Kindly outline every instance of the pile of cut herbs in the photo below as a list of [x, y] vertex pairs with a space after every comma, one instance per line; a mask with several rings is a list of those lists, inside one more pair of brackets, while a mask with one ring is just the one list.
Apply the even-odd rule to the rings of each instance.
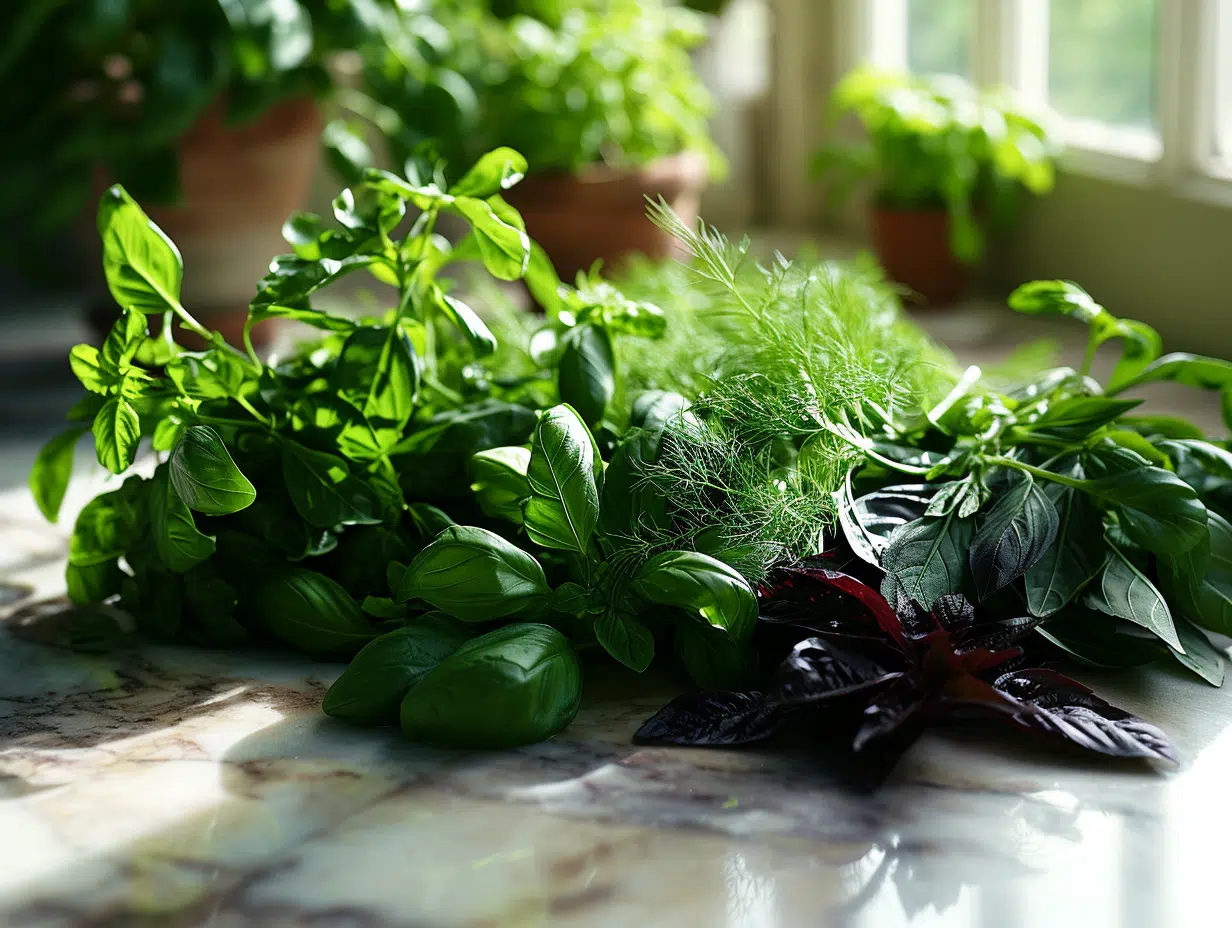
[[[767, 738], [789, 725], [852, 731], [852, 748], [903, 743], [943, 716], [985, 716], [1105, 754], [1174, 760], [1174, 751], [1160, 730], [1111, 706], [1055, 669], [1058, 660], [1117, 667], [1172, 660], [1218, 686], [1225, 658], [1203, 631], [1232, 632], [1232, 452], [1182, 419], [1135, 415], [1134, 388], [1161, 379], [1232, 394], [1232, 363], [1162, 351], [1150, 327], [1113, 316], [1071, 282], [1045, 281], [1023, 285], [1010, 299], [1017, 312], [1067, 315], [1090, 328], [1084, 369], [1053, 369], [1011, 386], [964, 371], [900, 315], [897, 300], [872, 267], [776, 258], [765, 267], [711, 229], [688, 230], [661, 204], [650, 212], [694, 252], [692, 266], [635, 264], [618, 286], [593, 273], [563, 285], [501, 194], [526, 171], [521, 155], [501, 148], [454, 180], [411, 163], [403, 176], [372, 169], [335, 199], [333, 221], [298, 213], [284, 227], [292, 253], [275, 258], [251, 305], [250, 323], [290, 318], [320, 331], [290, 356], [265, 360], [205, 330], [180, 302], [180, 254], [119, 186], [104, 195], [99, 213], [106, 277], [122, 313], [102, 346], [77, 345], [69, 360], [88, 393], [36, 461], [30, 485], [47, 518], [57, 518], [79, 437], [90, 431], [102, 466], [125, 479], [82, 509], [71, 537], [67, 584], [74, 603], [123, 609], [153, 639], [232, 648], [271, 643], [349, 665], [324, 698], [324, 712], [355, 725], [397, 724], [413, 740], [465, 747], [506, 747], [547, 739], [571, 723], [582, 699], [583, 667], [610, 659], [640, 673], [656, 659], [693, 686], [636, 734], [642, 743], [731, 744]], [[543, 313], [471, 309], [447, 275], [466, 265], [505, 282], [523, 278]], [[368, 318], [337, 315], [312, 304], [322, 289], [362, 271], [396, 294]], [[1097, 347], [1115, 340], [1121, 356], [1106, 385], [1088, 374]], [[434, 231], [443, 213], [470, 229], [453, 243]], [[183, 329], [207, 340], [207, 351], [185, 351], [174, 339]]]

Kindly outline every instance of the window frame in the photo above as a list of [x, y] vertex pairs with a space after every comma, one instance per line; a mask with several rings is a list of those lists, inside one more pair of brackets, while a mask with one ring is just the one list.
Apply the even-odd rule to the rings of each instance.
[[[1058, 117], [1058, 133], [1065, 150], [1060, 163], [1063, 170], [1129, 185], [1165, 190], [1179, 196], [1232, 207], [1232, 157], [1217, 158], [1215, 97], [1218, 75], [1217, 16], [1232, 16], [1232, 0], [1160, 0], [1157, 98], [1158, 133], [1063, 117]], [[1027, 102], [1047, 103], [1048, 71], [1048, 8], [1046, 0], [973, 0], [976, 22], [970, 59], [973, 78], [980, 86], [1010, 86]], [[907, 0], [840, 0], [839, 62], [852, 66], [863, 61], [893, 70], [907, 68]]]

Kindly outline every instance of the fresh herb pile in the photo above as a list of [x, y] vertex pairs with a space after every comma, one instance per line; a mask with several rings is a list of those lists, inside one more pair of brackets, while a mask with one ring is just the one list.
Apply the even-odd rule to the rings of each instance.
[[[325, 696], [324, 711], [354, 724], [398, 724], [412, 740], [473, 747], [511, 746], [548, 738], [569, 724], [580, 704], [584, 663], [607, 656], [640, 673], [656, 658], [680, 669], [701, 690], [671, 704], [638, 733], [642, 741], [705, 744], [751, 741], [818, 716], [852, 726], [854, 746], [902, 742], [943, 714], [981, 712], [1109, 754], [1172, 759], [1167, 738], [1039, 662], [1060, 655], [1112, 667], [1171, 658], [1218, 685], [1224, 658], [1201, 630], [1232, 630], [1232, 453], [1182, 419], [1134, 416], [1133, 388], [1160, 379], [1228, 391], [1232, 363], [1167, 354], [1147, 325], [1113, 317], [1073, 283], [1033, 282], [1011, 297], [1017, 311], [1073, 315], [1091, 327], [1086, 368], [1052, 370], [1018, 386], [996, 390], [974, 369], [964, 372], [899, 315], [892, 293], [867, 269], [781, 258], [764, 267], [710, 229], [686, 230], [663, 205], [651, 212], [694, 251], [692, 270], [640, 266], [618, 287], [594, 274], [563, 285], [502, 195], [527, 169], [517, 152], [495, 149], [454, 182], [409, 164], [406, 178], [372, 169], [334, 201], [335, 223], [299, 213], [283, 229], [294, 253], [275, 258], [251, 306], [250, 322], [290, 318], [322, 332], [287, 358], [266, 362], [204, 330], [180, 302], [181, 261], [174, 247], [119, 186], [106, 194], [98, 212], [107, 281], [124, 313], [101, 348], [76, 346], [69, 361], [89, 393], [37, 459], [30, 486], [48, 519], [58, 515], [78, 438], [91, 431], [100, 463], [117, 475], [129, 471], [145, 438], [157, 456], [152, 475], [132, 474], [82, 509], [71, 537], [67, 583], [75, 603], [119, 605], [152, 638], [228, 647], [271, 642], [351, 664]], [[445, 271], [475, 262], [498, 280], [524, 279], [547, 315], [479, 314], [456, 296]], [[359, 270], [394, 288], [393, 306], [369, 319], [339, 316], [312, 305], [319, 291]], [[1106, 388], [1088, 375], [1096, 348], [1117, 339], [1124, 350]], [[442, 213], [464, 220], [471, 230], [453, 245], [434, 231]], [[208, 350], [188, 353], [173, 341], [178, 327], [207, 339]]]

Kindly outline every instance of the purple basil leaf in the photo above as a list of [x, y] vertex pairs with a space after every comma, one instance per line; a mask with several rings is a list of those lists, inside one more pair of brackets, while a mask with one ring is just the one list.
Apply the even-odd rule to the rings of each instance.
[[961, 635], [957, 649], [959, 653], [980, 649], [995, 651], [1010, 649], [1045, 620], [1032, 615], [976, 624]]
[[825, 568], [806, 566], [784, 568], [780, 573], [781, 578], [775, 589], [776, 597], [780, 591], [792, 590], [796, 592], [795, 599], [799, 601], [801, 592], [811, 603], [832, 590], [856, 601], [873, 620], [885, 635], [895, 640], [901, 640], [902, 632], [898, 618], [883, 595], [877, 590], [850, 574]]
[[765, 739], [777, 730], [783, 719], [783, 713], [776, 708], [767, 706], [761, 694], [756, 692], [744, 693], [717, 691], [705, 693], [690, 693], [678, 697], [645, 722], [633, 736], [634, 742], [640, 744], [669, 744], [689, 746], [714, 746], [737, 745]]
[[954, 634], [965, 631], [973, 626], [976, 620], [975, 608], [962, 594], [947, 594], [937, 598], [932, 607], [932, 614], [940, 627]]
[[903, 674], [887, 670], [870, 658], [841, 648], [820, 638], [810, 638], [798, 643], [777, 670], [775, 682], [764, 698], [767, 705], [782, 708], [800, 707], [885, 686]]
[[908, 723], [919, 725], [922, 721], [921, 711], [924, 706], [926, 695], [917, 676], [901, 676], [875, 694], [864, 711], [864, 722], [855, 736], [853, 750], [862, 751], [871, 743], [901, 732]]
[[1175, 748], [1160, 729], [1106, 702], [1080, 683], [1047, 668], [1014, 671], [999, 677], [991, 687], [1000, 698], [972, 693], [971, 705], [1006, 716], [1019, 726], [1059, 737], [1087, 750], [1118, 757], [1138, 757], [1178, 763]]

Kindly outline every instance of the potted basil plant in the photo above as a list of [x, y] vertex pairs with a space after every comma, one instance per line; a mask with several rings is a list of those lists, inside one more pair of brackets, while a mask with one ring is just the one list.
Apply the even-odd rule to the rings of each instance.
[[389, 134], [395, 161], [426, 150], [450, 167], [469, 165], [482, 152], [507, 145], [525, 154], [529, 166], [528, 178], [509, 194], [509, 202], [523, 215], [529, 232], [568, 279], [600, 258], [611, 265], [633, 251], [660, 258], [676, 253], [673, 240], [646, 219], [645, 198], [663, 196], [686, 221], [694, 220], [708, 179], [726, 168], [707, 131], [711, 100], [693, 67], [688, 51], [706, 39], [707, 16], [663, 0], [604, 0], [570, 4], [544, 0], [430, 0], [425, 10], [439, 28], [437, 45], [423, 56], [394, 56], [370, 60], [364, 84], [387, 117], [396, 114], [400, 128]]
[[[6, 88], [0, 111], [6, 142], [0, 149], [0, 213], [22, 228], [21, 240], [33, 244], [80, 221], [110, 184], [119, 182], [150, 207], [150, 213], [185, 254], [190, 271], [182, 285], [207, 324], [237, 338], [245, 320], [253, 280], [263, 275], [269, 254], [278, 249], [283, 218], [304, 201], [318, 167], [321, 129], [317, 102], [334, 87], [329, 65], [335, 52], [367, 49], [398, 33], [402, 15], [394, 0], [354, 3], [350, 0], [129, 0], [117, 3], [37, 2], [14, 4], [0, 15], [0, 76]], [[97, 310], [107, 328], [116, 313], [110, 304]], [[88, 239], [96, 249], [97, 237], [91, 227]]]
[[966, 292], [970, 269], [979, 262], [985, 250], [985, 227], [1006, 225], [1013, 217], [1020, 187], [1040, 196], [1053, 190], [1056, 147], [1043, 120], [1015, 106], [1003, 91], [982, 91], [954, 76], [925, 77], [858, 68], [839, 81], [831, 97], [832, 119], [852, 113], [864, 127], [865, 139], [855, 144], [836, 140], [818, 152], [813, 163], [813, 175], [830, 185], [831, 202], [842, 200], [860, 180], [871, 179], [874, 185], [870, 223], [874, 248], [889, 276], [931, 304], [942, 305], [956, 301]]

